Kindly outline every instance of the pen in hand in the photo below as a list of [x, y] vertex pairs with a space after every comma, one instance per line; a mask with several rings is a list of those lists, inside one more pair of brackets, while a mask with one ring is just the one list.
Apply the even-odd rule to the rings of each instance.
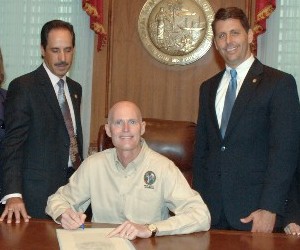
[[83, 224], [79, 227], [83, 230], [85, 229], [85, 228], [84, 224]]

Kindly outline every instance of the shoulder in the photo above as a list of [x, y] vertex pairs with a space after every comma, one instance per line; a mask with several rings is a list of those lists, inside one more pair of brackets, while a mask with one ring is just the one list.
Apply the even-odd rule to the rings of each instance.
[[83, 164], [85, 168], [90, 168], [90, 166], [93, 170], [98, 169], [98, 165], [100, 169], [103, 169], [106, 164], [103, 163], [105, 163], [113, 161], [114, 157], [114, 148], [110, 148], [103, 151], [95, 153], [89, 156], [84, 160]]
[[295, 78], [290, 74], [286, 72], [270, 67], [266, 65], [263, 65], [264, 73], [266, 75], [278, 80], [283, 79], [291, 79], [291, 80]]
[[263, 79], [273, 82], [279, 82], [283, 80], [289, 82], [295, 82], [294, 76], [288, 73], [274, 68], [261, 63], [257, 58], [254, 62], [250, 69], [250, 72], [256, 74], [260, 75], [260, 73], [263, 77]]
[[4, 101], [6, 96], [6, 92], [8, 92], [4, 89], [0, 88], [0, 100]]
[[225, 71], [226, 70], [223, 70], [219, 72], [210, 78], [204, 81], [200, 87], [200, 89], [206, 89], [210, 87], [211, 85], [217, 83], [215, 82], [219, 83], [222, 78]]
[[[20, 76], [12, 80], [9, 85], [8, 90], [8, 92], [11, 88], [16, 87], [26, 87], [35, 86], [36, 84], [36, 83], [43, 73], [41, 67], [39, 67], [39, 68], [33, 71]], [[46, 74], [46, 72], [44, 69], [44, 73]]]
[[113, 158], [113, 154], [114, 148], [109, 148], [105, 150], [100, 152], [97, 152], [89, 156], [88, 156], [87, 160], [89, 160], [91, 162], [99, 162], [99, 160], [101, 160]]
[[174, 164], [175, 163], [165, 156], [159, 153], [158, 153], [150, 148], [148, 148], [146, 156], [147, 162], [149, 163], [149, 167], [154, 168], [162, 172], [173, 172], [180, 171], [178, 167]]

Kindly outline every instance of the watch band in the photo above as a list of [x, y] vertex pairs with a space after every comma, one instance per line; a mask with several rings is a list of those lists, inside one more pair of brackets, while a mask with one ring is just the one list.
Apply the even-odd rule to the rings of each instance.
[[151, 233], [151, 237], [154, 237], [158, 231], [157, 227], [155, 226], [157, 225], [151, 224], [146, 224], [146, 225], [149, 231], [150, 229]]

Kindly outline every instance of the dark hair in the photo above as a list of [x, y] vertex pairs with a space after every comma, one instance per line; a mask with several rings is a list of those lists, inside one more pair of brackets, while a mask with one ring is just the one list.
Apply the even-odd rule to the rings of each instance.
[[226, 8], [220, 8], [215, 14], [214, 20], [212, 23], [212, 27], [214, 35], [215, 33], [215, 26], [217, 21], [231, 19], [236, 19], [240, 20], [241, 25], [242, 25], [246, 32], [248, 32], [250, 28], [250, 25], [248, 19], [246, 15], [243, 11], [242, 9], [235, 7], [230, 7]]
[[4, 71], [4, 64], [2, 55], [1, 50], [0, 48], [0, 87], [1, 85], [4, 81], [5, 76]]
[[44, 24], [41, 31], [41, 44], [45, 50], [48, 42], [48, 38], [49, 32], [53, 29], [65, 29], [69, 31], [71, 33], [72, 37], [72, 44], [74, 48], [75, 46], [75, 33], [73, 27], [70, 23], [60, 20], [53, 20]]

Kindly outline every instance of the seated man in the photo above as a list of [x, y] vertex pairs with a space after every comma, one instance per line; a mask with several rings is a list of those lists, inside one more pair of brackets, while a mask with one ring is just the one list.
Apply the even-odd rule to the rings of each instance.
[[[116, 236], [132, 240], [137, 237], [146, 238], [157, 235], [185, 234], [200, 231], [207, 231], [210, 227], [210, 214], [206, 205], [198, 193], [191, 189], [185, 178], [172, 161], [150, 149], [141, 137], [144, 133], [146, 124], [142, 120], [141, 112], [135, 104], [127, 101], [123, 101], [115, 104], [110, 110], [108, 116], [108, 122], [105, 126], [107, 135], [111, 137], [115, 148], [94, 154], [86, 160], [70, 179], [68, 184], [59, 188], [57, 192], [48, 198], [46, 211], [56, 222], [60, 222], [65, 229], [78, 229], [84, 222], [86, 217], [83, 213], [87, 206], [91, 203], [93, 213], [92, 222], [121, 224], [107, 236], [111, 237]], [[176, 216], [169, 217], [169, 210], [173, 212]]]

